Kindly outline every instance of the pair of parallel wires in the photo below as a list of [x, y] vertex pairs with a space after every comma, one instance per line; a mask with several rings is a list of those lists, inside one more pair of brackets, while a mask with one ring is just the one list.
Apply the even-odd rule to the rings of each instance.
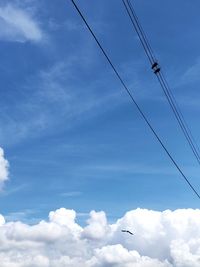
[[[126, 92], [130, 98], [132, 102], [136, 107], [141, 116], [144, 120], [157, 140], [160, 144], [169, 158], [180, 174], [181, 176], [196, 196], [200, 199], [200, 195], [183, 172], [176, 161], [168, 150], [163, 142], [157, 133], [147, 117], [135, 99], [129, 88], [128, 88], [123, 79], [116, 68], [112, 62], [110, 58], [99, 41], [94, 32], [88, 23], [77, 5], [74, 0], [71, 0], [72, 3], [83, 21], [89, 31], [100, 49], [105, 57], [108, 63], [113, 70], [118, 79]], [[157, 65], [155, 70], [159, 68]], [[154, 59], [153, 57], [152, 60]]]
[[156, 75], [159, 83], [164, 93], [178, 123], [196, 159], [199, 165], [200, 165], [200, 159], [199, 148], [190, 130], [176, 101], [169, 86], [155, 57], [152, 49], [149, 43], [145, 33], [139, 21], [132, 4], [130, 0], [122, 0], [128, 15], [135, 30], [137, 34], [145, 52], [149, 60], [152, 69]]

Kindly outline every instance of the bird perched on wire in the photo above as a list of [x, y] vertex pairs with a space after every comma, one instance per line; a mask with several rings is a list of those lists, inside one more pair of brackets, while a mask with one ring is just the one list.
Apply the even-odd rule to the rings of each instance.
[[135, 235], [133, 233], [128, 230], [121, 230], [121, 232], [129, 233], [131, 235]]

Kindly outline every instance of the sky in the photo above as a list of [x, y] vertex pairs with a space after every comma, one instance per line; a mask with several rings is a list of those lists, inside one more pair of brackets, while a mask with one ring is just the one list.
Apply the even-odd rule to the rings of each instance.
[[[195, 228], [199, 217], [199, 200], [190, 189], [175, 168], [133, 105], [70, 1], [24, 0], [0, 0], [0, 108], [0, 207], [2, 234], [6, 246], [14, 246], [9, 255], [0, 253], [0, 257], [6, 258], [4, 267], [32, 267], [31, 262], [42, 241], [45, 248], [39, 259], [35, 259], [35, 266], [89, 266], [130, 266], [132, 261], [139, 261], [138, 266], [179, 267], [197, 266], [199, 259], [199, 239], [195, 239], [196, 234], [179, 222], [187, 217], [185, 224]], [[85, 1], [77, 0], [76, 2], [125, 82], [166, 146], [196, 189], [200, 192], [199, 172], [200, 168], [181, 132], [146, 57], [121, 1], [107, 0]], [[199, 1], [157, 1], [134, 0], [134, 7], [178, 104], [197, 143], [200, 144], [199, 105], [200, 64], [199, 11], [200, 5]], [[72, 237], [74, 246], [86, 247], [79, 256], [70, 254], [66, 258], [57, 260], [46, 254], [50, 228], [55, 226], [55, 237], [52, 248], [61, 252], [62, 243], [57, 242], [57, 238], [71, 229], [73, 235], [66, 240], [67, 245]], [[128, 215], [136, 221], [143, 216], [151, 221], [150, 228], [145, 224], [140, 227], [144, 232], [142, 241], [137, 239], [132, 247], [129, 237], [125, 242], [119, 232], [121, 226], [133, 227]], [[30, 258], [25, 262], [14, 263], [18, 242], [23, 239], [24, 245], [30, 244]], [[169, 234], [161, 251], [156, 254], [141, 245], [144, 241], [152, 245]], [[187, 266], [180, 261], [186, 250], [194, 254]], [[118, 251], [121, 257], [117, 263], [109, 259], [103, 262], [105, 254], [115, 255]], [[46, 226], [46, 234], [39, 240], [39, 233], [43, 231]], [[159, 224], [162, 229], [160, 236], [155, 230]], [[174, 235], [177, 224], [182, 230]], [[101, 234], [96, 237], [91, 236], [93, 231]], [[17, 247], [10, 241], [14, 238]], [[187, 237], [191, 234], [191, 240]], [[59, 221], [65, 220], [69, 223]]]

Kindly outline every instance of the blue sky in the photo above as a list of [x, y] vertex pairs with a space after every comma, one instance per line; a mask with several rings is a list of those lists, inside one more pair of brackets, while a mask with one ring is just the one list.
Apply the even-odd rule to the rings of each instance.
[[[160, 210], [190, 207], [194, 208], [198, 207], [199, 201], [188, 188], [159, 145], [132, 104], [73, 7], [71, 1], [41, 1], [1, 1], [0, 12], [0, 53], [1, 61], [0, 82], [1, 86], [0, 143], [9, 162], [9, 178], [0, 197], [0, 212], [11, 219], [31, 220], [46, 217], [49, 211], [62, 207], [77, 209], [80, 219], [93, 209], [106, 211], [110, 220], [122, 215], [125, 211], [139, 207]], [[153, 74], [136, 35], [132, 28], [121, 1], [76, 1], [128, 86], [170, 151], [192, 183], [200, 190], [199, 168], [180, 130]], [[196, 1], [166, 1], [161, 4], [159, 0], [145, 1], [135, 1], [135, 9], [187, 122], [197, 142], [200, 143], [199, 132], [199, 76], [200, 62], [199, 13], [200, 3]]]

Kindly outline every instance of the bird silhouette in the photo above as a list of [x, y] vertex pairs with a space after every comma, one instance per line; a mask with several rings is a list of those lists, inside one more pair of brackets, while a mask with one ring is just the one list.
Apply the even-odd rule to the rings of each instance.
[[133, 233], [128, 230], [121, 230], [121, 232], [130, 233], [128, 234], [135, 235]]

